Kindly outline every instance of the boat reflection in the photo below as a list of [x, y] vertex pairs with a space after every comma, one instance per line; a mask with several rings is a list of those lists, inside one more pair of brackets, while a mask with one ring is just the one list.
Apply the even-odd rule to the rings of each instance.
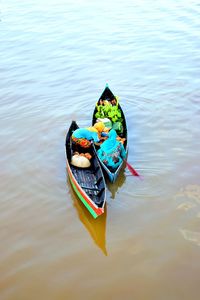
[[125, 166], [123, 167], [122, 168], [118, 177], [114, 183], [111, 183], [106, 177], [106, 184], [108, 189], [111, 193], [111, 198], [114, 199], [117, 191], [118, 191], [118, 190], [124, 183], [126, 179], [125, 170]]
[[107, 210], [106, 203], [105, 205], [104, 212], [102, 215], [95, 219], [93, 217], [90, 213], [85, 207], [83, 203], [81, 201], [76, 195], [73, 190], [70, 183], [69, 178], [68, 177], [68, 184], [70, 188], [69, 190], [75, 207], [78, 213], [79, 218], [80, 220], [83, 224], [90, 234], [90, 235], [97, 246], [101, 249], [103, 253], [107, 256], [106, 243], [106, 224]]

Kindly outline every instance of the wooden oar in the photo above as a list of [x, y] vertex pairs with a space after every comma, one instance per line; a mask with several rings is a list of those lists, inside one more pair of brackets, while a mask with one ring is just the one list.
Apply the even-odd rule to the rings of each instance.
[[125, 162], [127, 167], [128, 167], [129, 171], [131, 172], [133, 176], [137, 176], [141, 179], [143, 179], [135, 169], [124, 159]]

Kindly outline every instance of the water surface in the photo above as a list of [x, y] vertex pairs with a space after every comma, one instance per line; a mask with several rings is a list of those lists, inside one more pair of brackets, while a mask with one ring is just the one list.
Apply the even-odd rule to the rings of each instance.
[[[0, 296], [1, 300], [108, 299], [199, 300], [200, 254], [200, 169], [199, 162], [200, 140], [199, 126], [200, 122], [199, 94], [200, 78], [200, 55], [199, 50], [200, 10], [199, 1], [153, 1], [58, 0], [24, 1], [9, 0], [1, 2], [0, 27], [0, 102], [1, 106], [0, 125], [1, 148], [0, 165], [1, 185], [0, 200]], [[80, 127], [90, 125], [94, 106], [107, 81], [114, 94], [120, 96], [120, 103], [126, 115], [129, 135], [128, 162], [144, 176], [143, 182], [132, 176], [125, 168], [114, 185], [107, 183], [107, 203], [105, 215], [94, 221], [73, 193], [66, 173], [65, 136], [72, 119], [76, 119]]]

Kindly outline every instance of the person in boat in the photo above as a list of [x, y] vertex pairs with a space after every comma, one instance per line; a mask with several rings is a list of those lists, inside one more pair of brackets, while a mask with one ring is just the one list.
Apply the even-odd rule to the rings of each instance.
[[113, 129], [112, 128], [108, 134], [108, 138], [101, 144], [100, 148], [97, 152], [99, 159], [108, 167], [115, 169], [120, 165], [122, 161], [126, 156], [126, 152], [124, 147], [123, 142], [117, 140], [117, 136], [118, 138], [116, 131]]
[[99, 145], [100, 141], [105, 139], [105, 137], [101, 136], [102, 132], [107, 132], [108, 130], [103, 122], [98, 122], [93, 125], [93, 126], [85, 128], [79, 128], [74, 131], [72, 135], [72, 140], [75, 144], [79, 145], [83, 148], [88, 148], [91, 146], [91, 142], [94, 141], [95, 144]]

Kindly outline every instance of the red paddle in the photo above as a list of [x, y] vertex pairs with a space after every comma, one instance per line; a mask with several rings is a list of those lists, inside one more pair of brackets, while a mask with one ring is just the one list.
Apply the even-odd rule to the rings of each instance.
[[136, 170], [125, 160], [124, 160], [126, 164], [126, 165], [131, 173], [132, 173], [133, 176], [137, 176], [141, 178], [142, 180], [142, 178]]

